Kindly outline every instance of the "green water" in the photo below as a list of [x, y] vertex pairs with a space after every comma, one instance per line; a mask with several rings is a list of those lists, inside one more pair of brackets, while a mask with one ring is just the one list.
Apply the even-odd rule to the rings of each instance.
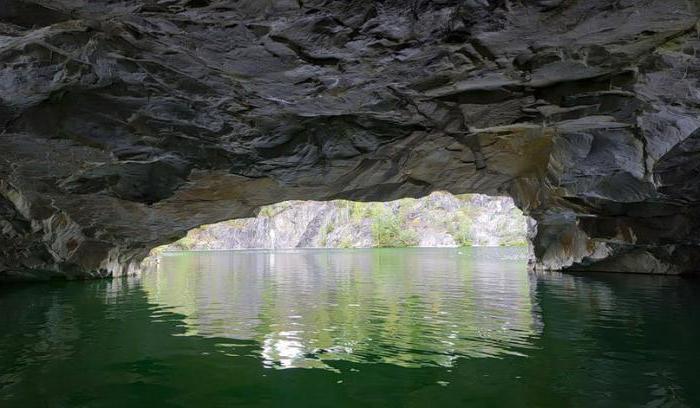
[[700, 407], [700, 282], [680, 278], [600, 274], [527, 274], [522, 248], [473, 249], [412, 249], [197, 252], [165, 254], [159, 266], [139, 279], [6, 286], [0, 289], [0, 407], [515, 407]]

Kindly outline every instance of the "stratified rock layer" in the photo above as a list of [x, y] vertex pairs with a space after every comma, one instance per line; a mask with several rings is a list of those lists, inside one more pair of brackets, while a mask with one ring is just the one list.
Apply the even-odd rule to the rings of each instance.
[[189, 231], [186, 237], [170, 245], [157, 248], [152, 255], [159, 255], [161, 251], [186, 250], [277, 249], [304, 248], [426, 247], [493, 246], [518, 246], [526, 244], [527, 220], [517, 208], [509, 197], [491, 197], [479, 194], [455, 196], [445, 192], [434, 192], [428, 196], [417, 199], [403, 199], [389, 202], [369, 203], [352, 202], [340, 200], [319, 202], [315, 201], [290, 201], [263, 207], [257, 217], [253, 218], [232, 220], [200, 227]]
[[688, 274], [697, 270], [700, 239], [698, 156], [700, 151], [700, 46], [697, 1], [679, 0], [466, 0], [414, 1], [250, 0], [0, 0], [0, 276], [6, 279], [105, 276], [129, 273], [151, 247], [175, 240], [197, 225], [252, 215], [260, 206], [291, 199], [389, 200], [441, 190], [511, 195], [521, 209], [535, 220], [531, 233], [534, 264], [542, 268]]

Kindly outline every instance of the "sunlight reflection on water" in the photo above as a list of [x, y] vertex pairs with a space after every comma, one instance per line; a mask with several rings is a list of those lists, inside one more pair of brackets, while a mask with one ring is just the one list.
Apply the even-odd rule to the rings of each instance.
[[406, 367], [416, 367], [430, 365], [451, 366], [457, 357], [492, 357], [505, 354], [524, 355], [537, 335], [538, 317], [531, 302], [531, 283], [525, 268], [523, 248], [479, 248], [475, 249], [401, 249], [325, 251], [320, 250], [188, 252], [165, 254], [157, 269], [144, 276], [143, 285], [151, 302], [169, 307], [170, 311], [186, 315], [187, 335], [253, 340], [262, 343], [261, 357], [266, 365], [281, 368], [306, 367], [326, 367], [323, 360], [344, 360], [356, 362], [384, 362]]

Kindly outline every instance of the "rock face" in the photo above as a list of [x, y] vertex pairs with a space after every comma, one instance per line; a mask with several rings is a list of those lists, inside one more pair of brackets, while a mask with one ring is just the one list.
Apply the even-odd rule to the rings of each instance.
[[421, 247], [491, 246], [524, 245], [528, 222], [508, 197], [490, 197], [477, 194], [457, 197], [445, 192], [436, 192], [419, 199], [405, 199], [383, 203], [362, 203], [339, 200], [322, 202], [312, 201], [291, 201], [264, 207], [256, 218], [238, 219], [200, 227], [189, 231], [186, 237], [160, 250], [204, 250], [302, 248], [352, 248], [416, 246]]
[[258, 207], [286, 200], [387, 200], [425, 195], [436, 190], [508, 195], [536, 222], [530, 232], [534, 265], [540, 268], [662, 273], [694, 273], [700, 260], [700, 178], [697, 171], [700, 148], [700, 44], [698, 22], [700, 4], [693, 0], [435, 0], [158, 0], [0, 0], [0, 275], [5, 279], [109, 276], [131, 272], [152, 247], [178, 239], [195, 226], [253, 215]]

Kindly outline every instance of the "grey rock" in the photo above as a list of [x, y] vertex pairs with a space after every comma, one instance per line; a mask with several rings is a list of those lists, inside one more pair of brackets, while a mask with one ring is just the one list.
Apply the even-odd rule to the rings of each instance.
[[195, 226], [254, 215], [259, 207], [287, 200], [384, 200], [423, 196], [437, 190], [513, 196], [518, 206], [536, 221], [531, 232], [533, 263], [537, 268], [675, 273], [696, 272], [700, 224], [696, 162], [700, 118], [699, 3], [685, 0], [494, 1], [186, 0], [151, 1], [63, 0], [1, 0], [0, 9], [0, 275], [3, 279], [110, 276], [132, 273], [151, 248], [178, 239]]
[[162, 251], [177, 250], [285, 249], [292, 248], [366, 248], [401, 244], [398, 239], [376, 242], [374, 232], [380, 223], [391, 223], [413, 240], [405, 246], [432, 247], [455, 247], [463, 245], [494, 246], [519, 245], [525, 242], [526, 220], [509, 197], [491, 197], [477, 194], [457, 197], [445, 192], [434, 192], [426, 197], [381, 203], [353, 203], [341, 200], [324, 202], [306, 201], [291, 201], [264, 207], [256, 218], [232, 220], [205, 226], [189, 231], [186, 237], [170, 245], [156, 248], [152, 254], [158, 256]]

